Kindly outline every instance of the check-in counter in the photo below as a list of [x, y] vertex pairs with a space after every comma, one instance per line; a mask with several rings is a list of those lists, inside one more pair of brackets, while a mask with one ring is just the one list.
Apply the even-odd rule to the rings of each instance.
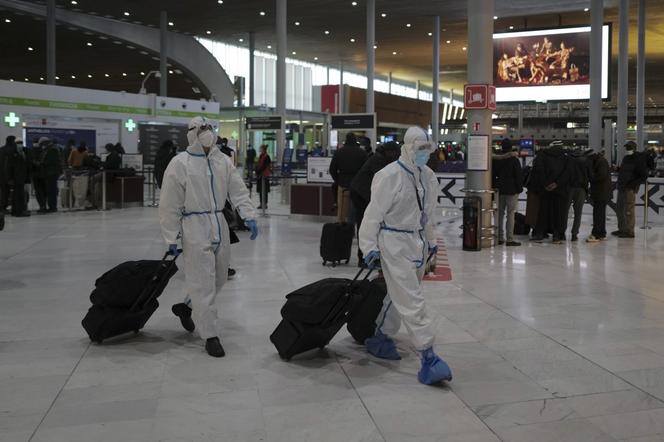
[[144, 201], [144, 177], [137, 175], [126, 177], [115, 176], [107, 184], [107, 204], [119, 208], [130, 206], [142, 206]]
[[317, 216], [336, 216], [336, 208], [333, 207], [336, 202], [333, 193], [331, 184], [297, 183], [292, 183], [290, 191], [290, 196], [291, 214]]

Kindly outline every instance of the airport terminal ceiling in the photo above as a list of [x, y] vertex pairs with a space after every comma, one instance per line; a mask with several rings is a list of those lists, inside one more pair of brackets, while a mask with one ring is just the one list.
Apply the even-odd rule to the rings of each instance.
[[[460, 90], [466, 79], [466, 51], [467, 37], [465, 0], [439, 0], [406, 2], [399, 0], [376, 0], [376, 75], [386, 77], [391, 71], [393, 78], [403, 81], [421, 81], [424, 86], [431, 85], [431, 16], [441, 14], [441, 88]], [[155, 0], [105, 2], [96, 0], [57, 0], [58, 7], [158, 28], [160, 9], [168, 10], [171, 31], [210, 38], [246, 47], [250, 30], [256, 34], [256, 50], [271, 52], [276, 51], [275, 20], [275, 2], [271, 0], [199, 0], [195, 1]], [[288, 0], [288, 55], [300, 60], [334, 66], [343, 63], [347, 70], [361, 72], [365, 69], [365, 6], [363, 0]], [[58, 26], [58, 71], [60, 84], [103, 89], [135, 91], [140, 87], [141, 73], [158, 68], [157, 55], [87, 33]], [[4, 55], [12, 64], [0, 66], [0, 77], [34, 81], [44, 76], [45, 60], [44, 21], [1, 10], [0, 33], [5, 44]], [[567, 0], [496, 0], [495, 32], [586, 24], [590, 24], [589, 1]], [[664, 103], [664, 79], [658, 74], [664, 67], [664, 5], [661, 0], [647, 0], [647, 94], [655, 103]], [[174, 66], [170, 75], [169, 94], [193, 98], [201, 97], [196, 84]], [[630, 48], [632, 77], [630, 95], [635, 87], [636, 19], [636, 2], [632, 1]], [[613, 41], [614, 67], [617, 55], [617, 0], [605, 0], [605, 21], [614, 23]], [[147, 86], [149, 90], [157, 90], [156, 82]]]

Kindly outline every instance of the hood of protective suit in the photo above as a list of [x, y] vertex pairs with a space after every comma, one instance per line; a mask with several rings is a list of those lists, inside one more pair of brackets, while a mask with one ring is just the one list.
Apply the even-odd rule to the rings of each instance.
[[401, 149], [401, 154], [400, 161], [410, 165], [414, 165], [415, 153], [421, 150], [426, 150], [430, 155], [436, 149], [431, 138], [425, 130], [420, 127], [414, 126], [408, 129], [404, 137], [404, 143]]
[[[212, 125], [205, 117], [197, 116], [190, 121], [188, 127], [187, 138], [191, 152], [199, 154], [204, 152], [203, 145], [207, 144], [208, 149], [212, 147], [216, 139], [216, 135], [212, 130]], [[208, 130], [211, 132], [208, 134]]]

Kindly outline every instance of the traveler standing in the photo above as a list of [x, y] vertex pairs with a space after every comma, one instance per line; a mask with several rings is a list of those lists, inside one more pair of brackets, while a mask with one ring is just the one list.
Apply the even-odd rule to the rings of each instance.
[[[356, 175], [351, 182], [350, 190], [350, 195], [351, 201], [355, 209], [355, 216], [356, 226], [359, 232], [366, 208], [370, 202], [371, 198], [371, 185], [375, 174], [389, 164], [395, 161], [399, 158], [401, 151], [400, 146], [395, 142], [388, 142], [377, 147], [376, 151], [365, 163]], [[363, 257], [362, 252], [358, 247], [358, 266], [363, 265]]]
[[625, 144], [626, 153], [619, 168], [617, 185], [618, 189], [617, 206], [616, 211], [618, 219], [618, 229], [611, 234], [623, 238], [634, 238], [635, 216], [635, 198], [641, 184], [647, 183], [648, 171], [645, 158], [636, 151], [637, 147], [633, 141], [630, 141]]
[[259, 209], [267, 209], [268, 203], [268, 196], [270, 189], [269, 177], [271, 176], [271, 159], [267, 151], [267, 144], [260, 145], [260, 154], [255, 169], [257, 180], [257, 191], [259, 194], [260, 202]]
[[174, 305], [171, 310], [180, 320], [183, 327], [190, 332], [196, 330], [205, 343], [205, 349], [210, 356], [223, 357], [225, 353], [220, 341], [217, 325], [218, 317], [216, 299], [227, 279], [227, 270], [230, 257], [230, 245], [226, 222], [222, 214], [223, 203], [228, 196], [237, 208], [251, 230], [251, 241], [258, 235], [255, 210], [244, 182], [229, 159], [214, 147], [215, 139], [214, 129], [205, 118], [199, 116], [190, 121], [187, 136], [189, 145], [185, 153], [181, 153], [170, 162], [164, 176], [159, 208], [161, 231], [172, 255], [177, 256], [180, 252], [177, 243], [181, 238], [184, 258], [186, 301]]
[[533, 173], [542, 173], [543, 192], [541, 194], [536, 230], [539, 241], [551, 230], [553, 235], [552, 244], [561, 244], [565, 239], [565, 235], [567, 216], [566, 210], [568, 201], [568, 189], [569, 181], [568, 158], [563, 149], [562, 141], [553, 141], [548, 148], [542, 152], [542, 162], [537, 171], [533, 167]]
[[[519, 196], [523, 189], [522, 185], [523, 181], [521, 162], [517, 157], [511, 156], [506, 159], [493, 160], [493, 172], [499, 193], [498, 232], [498, 244], [509, 246], [519, 246], [522, 244], [514, 240], [514, 222], [515, 214], [518, 208]], [[512, 152], [512, 142], [506, 138], [502, 140], [501, 144], [503, 155]]]
[[580, 227], [584, 204], [587, 198], [588, 187], [592, 179], [592, 166], [591, 161], [580, 148], [570, 154], [569, 158], [570, 180], [569, 197], [565, 214], [565, 219], [567, 220], [570, 208], [573, 207], [574, 211], [574, 217], [573, 226], [571, 232], [571, 241], [577, 241]]
[[593, 227], [591, 235], [585, 240], [590, 243], [602, 241], [606, 239], [606, 208], [612, 196], [612, 187], [610, 169], [608, 162], [604, 156], [604, 151], [593, 154], [590, 158], [592, 165], [592, 175], [590, 183], [590, 196], [593, 209]]
[[246, 155], [245, 164], [246, 174], [246, 178], [249, 184], [249, 188], [252, 189], [252, 183], [255, 164], [257, 152], [250, 143], [247, 148]]
[[351, 132], [347, 134], [344, 145], [339, 149], [335, 153], [330, 164], [329, 172], [337, 188], [337, 214], [338, 222], [348, 222], [350, 211], [350, 188], [352, 180], [362, 167], [367, 158], [367, 154], [365, 150], [360, 147], [354, 134]]
[[167, 140], [162, 143], [156, 155], [155, 160], [154, 169], [155, 179], [158, 187], [161, 189], [162, 185], [163, 177], [167, 167], [170, 162], [175, 155], [174, 150], [174, 144], [172, 140]]
[[[2, 201], [0, 209], [6, 210], [8, 204], [11, 204], [11, 215], [15, 217], [22, 217], [31, 216], [27, 209], [27, 201], [25, 191], [25, 185], [29, 177], [29, 163], [21, 141], [16, 142], [14, 136], [7, 136], [6, 143], [0, 150], [0, 201]], [[9, 201], [9, 189], [12, 188], [11, 195], [11, 201]]]
[[46, 143], [41, 166], [41, 174], [46, 186], [48, 212], [57, 212], [58, 183], [58, 179], [62, 174], [62, 166], [60, 149], [50, 140]]
[[85, 159], [87, 158], [88, 154], [87, 146], [85, 142], [81, 141], [78, 147], [72, 150], [69, 156], [68, 160], [69, 166], [75, 169], [79, 169], [83, 167]]
[[43, 174], [42, 164], [46, 145], [51, 141], [46, 137], [40, 137], [36, 144], [34, 142], [30, 152], [31, 170], [32, 184], [39, 207], [38, 213], [47, 213], [47, 186]]

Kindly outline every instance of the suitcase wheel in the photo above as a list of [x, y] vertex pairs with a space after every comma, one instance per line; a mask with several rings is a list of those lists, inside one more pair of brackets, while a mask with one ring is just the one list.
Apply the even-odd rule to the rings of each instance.
[[346, 266], [347, 264], [348, 266], [350, 259], [347, 259], [345, 262]]
[[322, 265], [325, 266], [327, 262], [325, 261], [323, 261]]
[[335, 268], [337, 264], [335, 263], [337, 262], [333, 262], [332, 265], [333, 268]]

